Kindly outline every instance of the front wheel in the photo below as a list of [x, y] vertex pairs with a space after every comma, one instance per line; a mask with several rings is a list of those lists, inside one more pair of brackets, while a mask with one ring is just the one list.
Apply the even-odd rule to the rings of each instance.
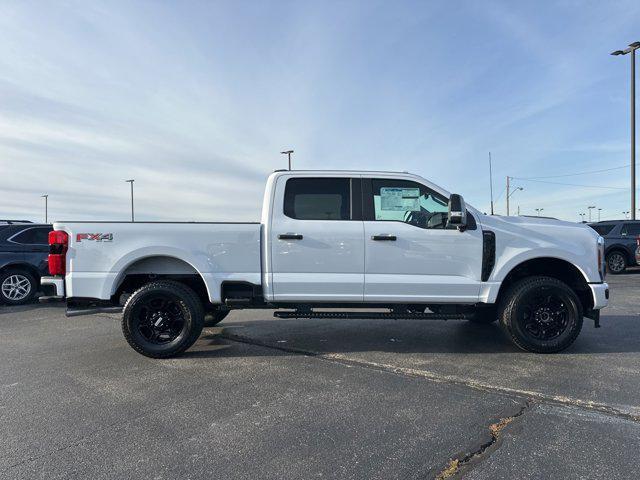
[[161, 280], [144, 285], [129, 297], [123, 309], [122, 329], [126, 340], [132, 348], [143, 355], [154, 358], [167, 358], [180, 354], [190, 347], [197, 339], [202, 331], [204, 319], [204, 310], [201, 301], [192, 289], [178, 282], [167, 280]]
[[626, 258], [624, 254], [618, 251], [615, 251], [608, 254], [606, 258], [606, 263], [608, 272], [612, 274], [619, 274], [625, 271], [627, 266], [627, 262]]
[[533, 276], [519, 281], [510, 287], [502, 301], [499, 315], [501, 324], [516, 345], [525, 350], [538, 353], [550, 353], [562, 351], [571, 345], [580, 333], [583, 322], [583, 315], [582, 306], [575, 292], [566, 284], [554, 278], [542, 276]]

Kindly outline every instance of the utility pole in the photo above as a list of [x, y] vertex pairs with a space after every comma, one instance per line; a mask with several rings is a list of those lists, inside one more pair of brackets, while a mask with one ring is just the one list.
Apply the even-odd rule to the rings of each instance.
[[598, 209], [598, 222], [600, 222], [601, 216], [601, 212], [602, 208], [598, 208], [597, 211]]
[[509, 204], [510, 182], [510, 178], [508, 175], [506, 178], [506, 191], [507, 195], [506, 200], [506, 213], [508, 217], [509, 215]]
[[288, 170], [291, 170], [291, 154], [295, 151], [293, 150], [289, 150], [280, 152], [282, 154], [286, 154], [288, 157]]
[[125, 181], [126, 183], [130, 183], [131, 191], [131, 222], [134, 222], [134, 193], [133, 184], [135, 180], [134, 179], [130, 179]]
[[630, 44], [628, 48], [624, 50], [617, 50], [611, 53], [611, 55], [624, 55], [631, 53], [630, 60], [631, 58], [631, 206], [630, 211], [631, 215], [631, 219], [636, 220], [636, 185], [635, 146], [635, 52], [640, 46], [640, 42], [635, 42]]
[[42, 196], [40, 197], [45, 199], [45, 224], [49, 223], [48, 222], [48, 194], [43, 194], [45, 195], [40, 195]]
[[492, 163], [491, 152], [489, 152], [489, 163], [490, 183], [490, 189], [491, 209], [491, 215], [494, 215], [494, 208], [493, 193], [492, 172]]
[[597, 208], [594, 206], [588, 206], [588, 210], [589, 222], [591, 222], [592, 218], [591, 220], [591, 215], [592, 209]]

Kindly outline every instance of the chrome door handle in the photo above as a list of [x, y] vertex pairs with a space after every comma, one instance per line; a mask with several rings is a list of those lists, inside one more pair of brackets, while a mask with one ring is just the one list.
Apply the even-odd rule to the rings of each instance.
[[302, 240], [304, 235], [300, 234], [286, 233], [288, 234], [279, 234], [278, 237], [281, 240]]
[[382, 234], [378, 235], [374, 235], [370, 238], [375, 241], [396, 241], [397, 237], [394, 235], [385, 234]]

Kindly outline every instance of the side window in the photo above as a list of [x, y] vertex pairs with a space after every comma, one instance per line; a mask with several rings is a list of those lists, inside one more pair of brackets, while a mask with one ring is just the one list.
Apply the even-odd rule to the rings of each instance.
[[622, 229], [622, 235], [635, 236], [640, 235], [640, 223], [635, 223], [631, 224], [624, 224], [623, 228]]
[[303, 220], [351, 220], [351, 214], [351, 180], [347, 178], [293, 178], [286, 181], [284, 199], [284, 214], [291, 218]]
[[22, 244], [33, 245], [48, 245], [48, 234], [51, 229], [44, 227], [38, 228], [31, 228], [24, 230], [20, 233], [12, 237], [12, 241], [16, 243]]
[[420, 228], [435, 229], [443, 229], [447, 227], [448, 213], [448, 199], [420, 184], [412, 181], [391, 179], [371, 179], [372, 198], [368, 199], [369, 204], [373, 200], [373, 219], [377, 221], [398, 221], [410, 224]]
[[602, 236], [605, 236], [609, 234], [613, 229], [615, 225], [616, 224], [607, 224], [605, 225], [590, 225], [596, 232]]

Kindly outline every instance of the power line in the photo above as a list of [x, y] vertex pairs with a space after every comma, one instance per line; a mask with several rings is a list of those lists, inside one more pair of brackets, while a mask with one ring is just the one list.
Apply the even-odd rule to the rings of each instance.
[[555, 182], [540, 180], [530, 178], [510, 177], [518, 180], [529, 181], [539, 183], [544, 183], [549, 184], [571, 186], [577, 187], [592, 188], [608, 189], [621, 190], [627, 190], [627, 188], [621, 187], [615, 187], [592, 185], [576, 184], [559, 182]]
[[627, 168], [631, 165], [629, 164], [622, 166], [590, 171], [580, 172], [567, 174], [557, 175], [542, 176], [530, 177], [511, 177], [516, 178], [523, 180], [553, 178], [576, 176], [599, 173]]

